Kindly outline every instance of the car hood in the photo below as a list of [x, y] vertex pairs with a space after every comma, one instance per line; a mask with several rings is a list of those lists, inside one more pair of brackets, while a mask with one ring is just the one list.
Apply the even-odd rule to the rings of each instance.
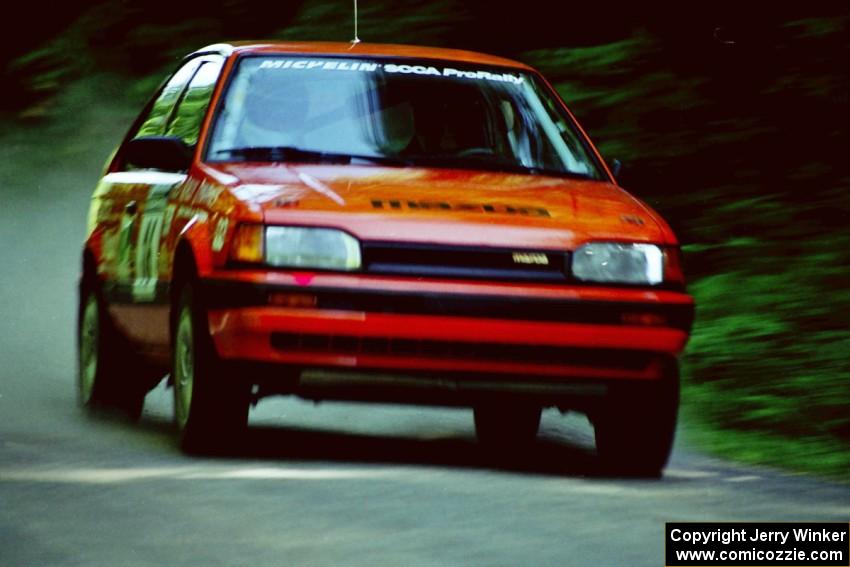
[[473, 245], [562, 249], [590, 240], [606, 240], [672, 243], [673, 237], [663, 220], [644, 204], [611, 183], [545, 176], [428, 168], [402, 168], [350, 165], [239, 164], [216, 164], [214, 175], [228, 184], [236, 197], [253, 209], [260, 210], [268, 224], [303, 224], [339, 227], [364, 240], [399, 241]]

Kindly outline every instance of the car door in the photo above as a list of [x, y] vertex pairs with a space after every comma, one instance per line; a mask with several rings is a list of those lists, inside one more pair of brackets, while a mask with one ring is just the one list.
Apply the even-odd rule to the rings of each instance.
[[97, 225], [102, 232], [100, 236], [101, 247], [99, 269], [108, 298], [121, 302], [131, 295], [133, 265], [130, 252], [132, 240], [138, 228], [139, 203], [145, 200], [152, 176], [146, 171], [136, 170], [122, 163], [121, 155], [123, 148], [129, 140], [147, 135], [156, 135], [163, 132], [168, 118], [174, 110], [177, 102], [200, 64], [194, 60], [186, 63], [168, 80], [152, 102], [143, 111], [127, 136], [123, 145], [118, 150], [110, 168], [100, 181], [95, 191], [94, 200], [100, 204], [96, 207]]
[[[162, 242], [174, 211], [168, 204], [169, 195], [188, 181], [187, 172], [138, 169], [122, 160], [122, 148], [117, 153], [115, 170], [104, 177], [98, 190], [107, 196], [114, 219], [112, 235], [104, 235], [103, 253], [108, 274], [106, 289], [108, 293], [110, 311], [121, 330], [143, 350], [150, 350], [152, 354], [161, 354], [168, 349], [168, 302], [167, 285], [162, 278]], [[222, 66], [221, 57], [205, 56], [188, 61], [174, 74], [125, 140], [125, 144], [133, 139], [149, 136], [178, 135], [191, 146], [197, 143], [197, 133], [192, 137], [193, 123], [201, 124], [207, 107], [198, 102], [198, 93], [212, 93], [210, 82], [214, 85]]]
[[[139, 224], [138, 236], [130, 246], [134, 266], [132, 291], [134, 302], [141, 304], [167, 302], [167, 279], [169, 272], [168, 261], [171, 255], [162, 253], [167, 233], [174, 216], [176, 204], [169, 205], [170, 197], [176, 188], [187, 181], [187, 176], [179, 172], [159, 172], [162, 177], [149, 185]], [[206, 56], [200, 60], [200, 65], [194, 73], [164, 128], [164, 135], [179, 138], [189, 147], [194, 149], [197, 145], [201, 127], [215, 87], [223, 66], [223, 59], [217, 56]]]

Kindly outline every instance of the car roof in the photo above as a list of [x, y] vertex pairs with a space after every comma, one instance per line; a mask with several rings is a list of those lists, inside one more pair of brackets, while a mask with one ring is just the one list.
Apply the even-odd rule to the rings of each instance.
[[524, 70], [532, 70], [527, 65], [513, 60], [472, 51], [394, 44], [335, 42], [293, 42], [271, 41], [242, 41], [236, 42], [213, 44], [191, 54], [218, 53], [223, 55], [252, 53], [263, 54], [297, 54], [328, 55], [354, 57], [363, 56], [374, 56], [408, 58], [439, 60], [517, 68]]

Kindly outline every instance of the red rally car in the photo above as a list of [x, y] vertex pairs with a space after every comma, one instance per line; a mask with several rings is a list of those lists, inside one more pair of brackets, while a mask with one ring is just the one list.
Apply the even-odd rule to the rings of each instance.
[[534, 439], [543, 407], [585, 412], [594, 425], [600, 459], [620, 471], [660, 474], [671, 450], [678, 405], [677, 356], [686, 344], [693, 318], [693, 300], [686, 292], [676, 237], [656, 212], [623, 190], [553, 88], [536, 71], [520, 63], [478, 53], [394, 45], [318, 43], [216, 44], [188, 56], [148, 103], [109, 162], [92, 198], [80, 282], [78, 390], [83, 406], [112, 405], [139, 416], [146, 394], [169, 371], [174, 393], [175, 419], [185, 450], [205, 450], [231, 440], [246, 426], [250, 404], [268, 395], [293, 394], [306, 398], [456, 405], [474, 407], [476, 432], [483, 443], [515, 443]]

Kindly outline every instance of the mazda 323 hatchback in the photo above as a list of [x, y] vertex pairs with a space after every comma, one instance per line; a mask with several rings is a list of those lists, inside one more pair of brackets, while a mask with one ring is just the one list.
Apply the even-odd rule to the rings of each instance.
[[656, 475], [663, 469], [672, 446], [678, 405], [677, 357], [688, 339], [694, 304], [686, 293], [676, 237], [657, 213], [622, 189], [552, 87], [535, 70], [516, 62], [472, 52], [387, 45], [314, 43], [216, 44], [188, 56], [144, 109], [111, 159], [94, 193], [83, 255], [79, 315], [79, 399], [84, 406], [112, 405], [139, 416], [146, 393], [166, 375], [173, 386], [175, 420], [184, 449], [198, 452], [238, 441], [252, 403], [269, 395], [295, 395], [311, 399], [471, 406], [479, 440], [501, 447], [533, 440], [544, 407], [585, 412], [595, 428], [599, 460], [619, 472]]

